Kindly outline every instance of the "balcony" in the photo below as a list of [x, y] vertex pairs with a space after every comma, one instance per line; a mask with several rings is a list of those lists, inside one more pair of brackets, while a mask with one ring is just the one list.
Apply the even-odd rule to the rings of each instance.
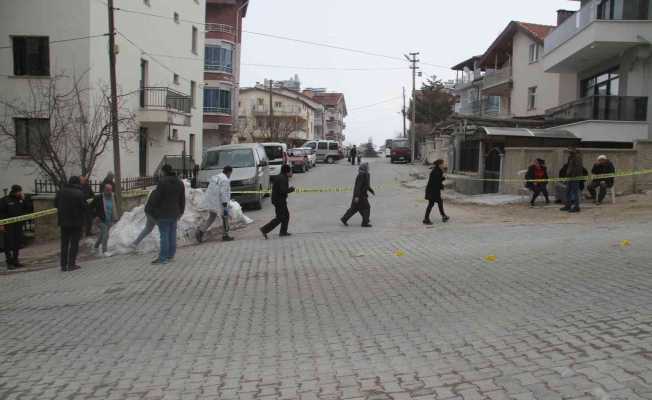
[[[276, 117], [294, 117], [303, 119], [307, 118], [306, 114], [300, 106], [283, 106], [279, 107], [273, 107], [273, 115]], [[269, 116], [270, 114], [268, 105], [254, 105], [252, 111], [255, 116]]]
[[645, 44], [642, 38], [652, 33], [652, 21], [643, 0], [615, 0], [614, 10], [603, 10], [598, 0], [590, 2], [569, 18], [546, 37], [544, 49], [545, 54], [544, 63], [545, 72], [558, 73], [576, 73], [599, 65], [606, 61], [619, 57], [627, 49]]
[[459, 110], [459, 114], [470, 116], [475, 116], [477, 117], [482, 116], [498, 118], [502, 118], [509, 117], [508, 113], [504, 112], [501, 107], [501, 101], [500, 97], [495, 97], [487, 97], [480, 100], [476, 100], [466, 103], [462, 103]]
[[483, 93], [490, 96], [509, 96], [511, 91], [513, 79], [512, 76], [512, 66], [506, 66], [497, 70], [487, 71], [484, 77], [483, 84]]
[[167, 124], [179, 126], [190, 126], [192, 103], [192, 98], [189, 96], [165, 87], [145, 87], [140, 90], [140, 105], [141, 109], [138, 114], [138, 118], [141, 123], [160, 124]]
[[546, 111], [546, 119], [553, 120], [562, 120], [572, 122], [587, 120], [622, 121], [647, 121], [647, 109], [648, 97], [620, 96], [589, 96]]
[[225, 24], [217, 23], [210, 23], [206, 24], [206, 31], [209, 32], [217, 32], [229, 34], [233, 35], [235, 34], [235, 30], [233, 26]]
[[232, 74], [233, 73], [233, 69], [232, 65], [227, 65], [209, 64], [205, 63], [205, 71], [210, 72], [215, 72]]

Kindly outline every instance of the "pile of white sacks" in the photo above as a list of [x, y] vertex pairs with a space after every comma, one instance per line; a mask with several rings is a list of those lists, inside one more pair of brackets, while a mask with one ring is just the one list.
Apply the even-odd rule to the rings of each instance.
[[[134, 249], [130, 246], [138, 236], [146, 224], [146, 217], [143, 205], [123, 214], [119, 222], [113, 226], [110, 232], [107, 255], [116, 255], [132, 253]], [[208, 218], [208, 211], [199, 209], [204, 192], [200, 189], [192, 189], [187, 181], [183, 181], [186, 188], [186, 206], [184, 214], [178, 222], [177, 237], [178, 241], [177, 246], [183, 246], [194, 242], [195, 234], [198, 228]], [[232, 200], [230, 204], [230, 226], [232, 230], [241, 228], [254, 222], [244, 214], [240, 204]], [[150, 235], [143, 240], [136, 251], [145, 253], [157, 252], [159, 247], [159, 237], [158, 228], [155, 228]], [[222, 223], [219, 217], [208, 231], [222, 231]]]

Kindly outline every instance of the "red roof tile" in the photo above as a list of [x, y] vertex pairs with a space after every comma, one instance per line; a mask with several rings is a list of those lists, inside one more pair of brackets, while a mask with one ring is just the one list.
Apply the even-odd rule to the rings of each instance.
[[343, 94], [339, 93], [313, 93], [313, 100], [325, 106], [337, 106], [343, 97]]
[[550, 32], [556, 28], [555, 26], [544, 25], [528, 23], [524, 22], [517, 22], [519, 25], [530, 33], [537, 38], [542, 41], [547, 37]]

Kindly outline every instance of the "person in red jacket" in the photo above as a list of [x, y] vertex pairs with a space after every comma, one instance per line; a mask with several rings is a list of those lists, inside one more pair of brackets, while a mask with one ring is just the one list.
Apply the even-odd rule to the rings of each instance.
[[525, 186], [532, 191], [533, 195], [530, 203], [533, 208], [536, 200], [540, 194], [543, 194], [545, 198], [546, 204], [550, 203], [549, 195], [547, 187], [549, 178], [544, 159], [535, 159], [525, 175], [526, 182]]

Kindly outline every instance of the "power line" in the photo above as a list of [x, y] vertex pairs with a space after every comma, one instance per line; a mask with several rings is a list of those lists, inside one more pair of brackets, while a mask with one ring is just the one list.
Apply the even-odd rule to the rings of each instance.
[[399, 96], [392, 98], [371, 104], [370, 104], [363, 106], [352, 108], [348, 111], [355, 111], [369, 108], [384, 104], [402, 98], [402, 96]]
[[286, 69], [303, 70], [326, 71], [392, 71], [405, 70], [405, 67], [389, 67], [385, 68], [381, 67], [325, 67], [303, 66], [276, 65], [272, 64], [246, 63], [242, 63], [243, 66], [250, 66], [266, 68], [275, 68]]
[[[109, 36], [109, 33], [105, 33], [103, 34], [91, 35], [80, 37], [69, 38], [67, 39], [53, 40], [49, 41], [49, 44], [57, 44], [64, 43], [81, 40], [103, 37]], [[0, 49], [11, 49], [14, 47], [11, 45], [9, 46], [1, 46]]]

